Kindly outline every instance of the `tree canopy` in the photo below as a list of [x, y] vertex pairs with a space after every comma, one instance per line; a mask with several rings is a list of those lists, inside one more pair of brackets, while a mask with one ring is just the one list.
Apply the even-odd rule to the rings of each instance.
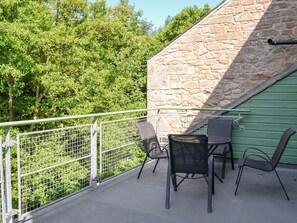
[[[146, 103], [146, 60], [175, 38], [208, 12], [210, 7], [206, 5], [201, 11], [197, 6], [186, 8], [176, 16], [168, 19], [166, 25], [160, 30], [152, 34], [152, 24], [141, 18], [142, 13], [129, 4], [129, 0], [122, 0], [114, 7], [107, 7], [104, 0], [98, 0], [92, 4], [86, 0], [0, 0], [0, 122], [6, 121], [25, 120], [102, 112], [144, 108]], [[22, 190], [30, 191], [25, 203], [29, 207], [38, 207], [84, 187], [89, 178], [88, 169], [79, 160], [66, 168], [42, 173], [32, 176], [25, 177]], [[69, 154], [69, 146], [74, 140], [82, 140], [81, 130], [69, 137], [66, 133], [58, 142], [54, 136], [43, 144], [38, 141], [40, 147], [38, 150], [34, 140], [24, 139], [34, 143], [32, 151], [28, 151], [27, 147], [22, 155], [28, 162], [24, 167], [29, 172], [44, 165], [42, 158], [49, 162], [61, 159], [69, 160], [76, 155], [77, 148], [71, 148], [74, 154]], [[16, 152], [14, 148], [11, 155], [12, 169], [13, 199], [14, 206], [17, 206], [17, 172]], [[132, 159], [115, 167], [115, 173], [132, 165]], [[54, 181], [67, 186], [56, 189], [49, 186]], [[75, 174], [72, 169], [79, 170], [78, 182], [71, 180]], [[142, 155], [138, 151], [135, 157], [137, 163]], [[36, 160], [30, 160], [32, 156], [36, 156]], [[41, 185], [37, 191], [35, 185]], [[47, 179], [45, 184], [43, 178]], [[89, 144], [85, 147], [89, 149]]]
[[107, 7], [104, 0], [99, 0], [93, 3], [85, 0], [1, 0], [0, 5], [0, 99], [0, 121], [7, 121], [33, 119], [121, 110], [128, 109], [144, 108], [146, 103], [146, 60], [173, 39], [203, 16], [210, 10], [208, 4], [202, 10], [196, 6], [186, 8], [180, 13], [167, 21], [165, 27], [152, 35], [152, 24], [141, 18], [142, 13], [129, 4], [129, 0], [122, 0], [114, 7]]
[[165, 22], [165, 27], [159, 31], [160, 32], [156, 35], [158, 40], [161, 44], [163, 46], [177, 37], [182, 33], [192, 26], [203, 17], [208, 13], [210, 12], [210, 7], [207, 3], [202, 10], [196, 4], [192, 7], [186, 7], [179, 13], [173, 17], [168, 16]]

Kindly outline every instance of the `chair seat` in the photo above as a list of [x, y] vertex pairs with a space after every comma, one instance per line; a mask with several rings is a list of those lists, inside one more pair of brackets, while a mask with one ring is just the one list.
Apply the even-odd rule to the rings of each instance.
[[[247, 158], [245, 162], [245, 166], [247, 166], [257, 169], [269, 172], [273, 170], [273, 167], [266, 161], [262, 161], [249, 159]], [[243, 163], [245, 159], [243, 158], [238, 160], [238, 168], [243, 167]]]
[[212, 155], [224, 155], [226, 151], [227, 154], [229, 151], [229, 146], [224, 145], [220, 145], [222, 146], [218, 146], [213, 152]]
[[150, 154], [150, 158], [153, 159], [158, 159], [167, 158], [168, 157], [166, 152], [164, 151], [162, 151], [162, 152], [154, 154]]

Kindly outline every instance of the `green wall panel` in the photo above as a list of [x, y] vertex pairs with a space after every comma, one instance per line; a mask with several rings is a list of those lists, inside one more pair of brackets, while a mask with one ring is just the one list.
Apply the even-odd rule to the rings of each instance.
[[[244, 118], [238, 123], [245, 126], [245, 130], [240, 132], [238, 127], [234, 125], [232, 135], [232, 142], [234, 150], [234, 155], [237, 159], [242, 156], [244, 150], [249, 147], [256, 147], [263, 150], [269, 154], [272, 155], [278, 143], [283, 131], [287, 128], [291, 127], [292, 129], [297, 130], [297, 71], [287, 77], [271, 86], [260, 93], [254, 96], [236, 108], [249, 109], [252, 111], [248, 114], [244, 114]], [[297, 164], [297, 134], [292, 136], [280, 162], [284, 163]], [[224, 115], [231, 115], [229, 113]]]

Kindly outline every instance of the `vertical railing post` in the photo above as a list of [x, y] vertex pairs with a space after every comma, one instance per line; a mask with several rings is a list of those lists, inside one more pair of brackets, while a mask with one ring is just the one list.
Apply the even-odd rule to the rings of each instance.
[[102, 149], [103, 146], [102, 137], [103, 139], [102, 134], [103, 134], [102, 131], [102, 123], [100, 123], [99, 132], [100, 137], [99, 140], [99, 155], [100, 163], [100, 167], [99, 174], [100, 172], [100, 177], [102, 177], [102, 169], [103, 165], [102, 156], [102, 151], [103, 147]]
[[93, 123], [92, 127], [91, 140], [91, 169], [92, 189], [94, 189], [95, 190], [97, 186], [97, 181], [98, 177], [97, 170], [97, 151], [98, 147], [97, 146], [97, 136], [98, 128], [97, 121], [97, 117], [95, 117]]
[[6, 177], [5, 184], [6, 182], [5, 187], [6, 205], [6, 217], [5, 215], [7, 223], [11, 223], [13, 222], [12, 210], [12, 199], [11, 180], [11, 164], [10, 160], [11, 160], [10, 137], [10, 128], [7, 128], [6, 131], [5, 150], [5, 179]]
[[2, 205], [1, 207], [2, 213], [0, 213], [2, 216], [2, 223], [6, 223], [6, 200], [4, 190], [5, 192], [4, 185], [3, 169], [2, 148], [2, 138], [0, 135], [0, 150], [1, 148], [0, 155], [0, 167], [1, 173], [0, 171], [1, 183], [1, 203], [2, 201], [1, 205]]
[[6, 219], [6, 223], [12, 223], [13, 221], [13, 216], [19, 214], [17, 209], [13, 209], [12, 206], [12, 196], [11, 177], [11, 147], [16, 145], [18, 143], [15, 141], [11, 140], [10, 135], [10, 128], [9, 126], [6, 130], [6, 137], [4, 145], [5, 151], [5, 189], [4, 198], [6, 202], [5, 210], [6, 210], [4, 218]]
[[156, 129], [156, 133], [157, 137], [161, 144], [163, 142], [161, 142], [160, 127], [161, 123], [160, 122], [160, 109], [157, 110], [157, 114]]

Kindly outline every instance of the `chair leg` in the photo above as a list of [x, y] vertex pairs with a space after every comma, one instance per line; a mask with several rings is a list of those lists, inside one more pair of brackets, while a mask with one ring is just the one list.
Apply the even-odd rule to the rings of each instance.
[[222, 169], [221, 178], [224, 179], [225, 175], [226, 160], [226, 157], [227, 153], [225, 148], [223, 155], [223, 165]]
[[242, 167], [239, 167], [238, 173], [237, 176], [235, 183], [236, 186], [238, 183], [238, 181], [240, 173]]
[[234, 170], [234, 159], [233, 152], [233, 148], [231, 143], [229, 143], [230, 156], [231, 160], [232, 170]]
[[287, 200], [290, 200], [286, 191], [280, 178], [276, 170], [274, 168], [274, 170], [279, 181], [285, 194], [287, 198]]
[[166, 195], [165, 208], [168, 209], [170, 208], [170, 177], [171, 173], [170, 162], [168, 161], [167, 175], [166, 186]]
[[212, 164], [212, 183], [211, 181], [212, 185], [212, 194], [215, 194], [215, 184], [214, 183], [215, 179], [214, 176], [215, 178], [214, 165], [214, 161]]
[[157, 159], [156, 163], [154, 167], [153, 172], [154, 173], [156, 168], [158, 164], [160, 159]]
[[213, 161], [213, 160], [212, 157], [208, 165], [208, 198], [207, 211], [208, 213], [212, 213], [212, 195], [214, 192], [214, 171], [213, 166], [214, 168]]
[[241, 167], [240, 167], [236, 182], [236, 186], [237, 184], [236, 189], [234, 195], [238, 194], [237, 193], [238, 188], [240, 183], [241, 178], [244, 166], [243, 166]]
[[143, 162], [139, 173], [137, 178], [138, 180], [142, 172], [143, 168], [148, 156], [146, 154], [146, 156]]
[[171, 174], [173, 187], [174, 187], [174, 191], [177, 191], [177, 188], [178, 186], [184, 179], [178, 184], [177, 185], [177, 181], [176, 174]]

